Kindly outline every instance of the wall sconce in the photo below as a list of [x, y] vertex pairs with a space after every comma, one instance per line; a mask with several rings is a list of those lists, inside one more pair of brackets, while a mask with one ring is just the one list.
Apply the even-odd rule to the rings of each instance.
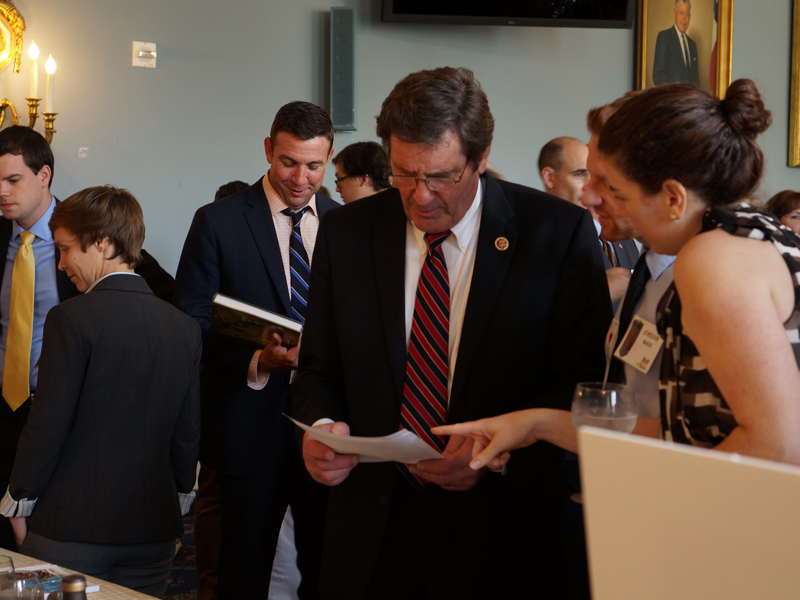
[[[0, 71], [13, 61], [13, 72], [18, 73], [20, 69], [23, 39], [22, 34], [25, 28], [25, 21], [10, 1], [0, 2], [0, 48], [5, 38], [9, 40], [6, 48], [10, 49], [0, 54]], [[26, 98], [28, 104], [29, 114], [28, 127], [33, 128], [38, 118], [38, 111], [41, 100], [38, 93], [38, 66], [39, 48], [33, 41], [28, 50], [28, 55], [31, 60], [31, 77], [30, 96]], [[47, 61], [45, 67], [47, 74], [45, 111], [43, 115], [45, 126], [45, 138], [50, 144], [55, 132], [54, 123], [57, 113], [53, 112], [53, 92], [56, 64], [51, 55]], [[4, 124], [7, 109], [11, 114], [11, 120], [14, 125], [19, 125], [19, 116], [14, 105], [10, 100], [3, 98], [0, 102], [0, 127]]]

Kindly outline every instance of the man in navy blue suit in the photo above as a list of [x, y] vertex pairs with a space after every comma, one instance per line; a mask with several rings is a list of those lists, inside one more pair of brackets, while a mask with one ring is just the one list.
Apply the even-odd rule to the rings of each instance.
[[674, 26], [660, 32], [656, 41], [653, 72], [653, 80], [655, 85], [661, 85], [669, 83], [689, 83], [699, 86], [700, 82], [699, 78], [697, 45], [686, 33], [691, 17], [691, 0], [676, 0], [674, 9], [675, 19]]
[[270, 573], [280, 528], [287, 505], [292, 505], [299, 567], [303, 578], [299, 598], [316, 598], [324, 503], [324, 490], [307, 479], [293, 435], [292, 424], [281, 414], [289, 412], [289, 385], [291, 372], [297, 365], [298, 347], [286, 349], [277, 335], [262, 349], [256, 350], [217, 336], [209, 330], [213, 296], [218, 292], [299, 320], [296, 303], [300, 297], [293, 275], [299, 242], [306, 257], [312, 257], [320, 216], [338, 204], [317, 192], [333, 152], [333, 127], [327, 112], [308, 102], [292, 102], [279, 109], [264, 145], [270, 171], [253, 186], [198, 209], [187, 237], [176, 276], [175, 304], [199, 321], [204, 333], [201, 385], [202, 415], [201, 462], [217, 471], [223, 510], [219, 570], [219, 599], [267, 597], [267, 583], [254, 574]]

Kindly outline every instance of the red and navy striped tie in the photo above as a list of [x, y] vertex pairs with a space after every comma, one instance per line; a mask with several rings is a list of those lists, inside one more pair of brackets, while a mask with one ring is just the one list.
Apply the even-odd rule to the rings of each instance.
[[287, 208], [281, 212], [291, 217], [293, 227], [289, 242], [291, 281], [291, 307], [293, 317], [301, 323], [305, 322], [306, 309], [308, 296], [308, 284], [310, 273], [310, 263], [303, 242], [300, 227], [300, 222], [303, 215], [310, 208], [307, 206], [298, 211], [294, 212]]
[[448, 404], [450, 292], [447, 267], [441, 245], [451, 232], [425, 234], [428, 251], [419, 280], [409, 343], [401, 417], [401, 427], [413, 432], [440, 452], [445, 449], [446, 437], [431, 434], [429, 428], [445, 424]]

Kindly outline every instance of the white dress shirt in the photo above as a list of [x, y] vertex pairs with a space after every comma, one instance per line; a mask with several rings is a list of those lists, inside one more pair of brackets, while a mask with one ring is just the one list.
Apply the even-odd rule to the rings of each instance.
[[[473, 203], [464, 216], [451, 230], [451, 235], [441, 244], [447, 266], [450, 289], [448, 403], [453, 380], [463, 321], [470, 289], [481, 217], [481, 209], [483, 198], [483, 186], [480, 180]], [[424, 238], [425, 233], [416, 228], [412, 222], [408, 219], [406, 231], [405, 299], [406, 346], [408, 346], [413, 320], [415, 301], [419, 278], [427, 255], [427, 245]]]
[[[291, 278], [289, 245], [293, 227], [291, 216], [282, 213], [287, 207], [280, 196], [270, 184], [267, 173], [263, 179], [263, 187], [268, 201], [279, 246], [288, 290], [291, 296]], [[311, 265], [319, 223], [319, 218], [314, 195], [307, 205], [310, 209], [303, 214], [300, 223], [301, 237]], [[266, 386], [269, 379], [269, 373], [258, 371], [258, 361], [262, 350], [256, 350], [251, 360], [248, 372], [248, 386], [253, 389], [260, 390]]]

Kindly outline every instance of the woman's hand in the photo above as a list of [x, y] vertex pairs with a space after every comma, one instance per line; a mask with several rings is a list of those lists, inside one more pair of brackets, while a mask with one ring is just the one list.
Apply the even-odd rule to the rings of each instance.
[[509, 451], [531, 445], [538, 440], [534, 430], [538, 418], [541, 412], [550, 409], [529, 409], [471, 422], [443, 426], [432, 428], [431, 432], [436, 435], [459, 435], [473, 438], [475, 442], [472, 451], [473, 458], [469, 465], [472, 469], [477, 470], [485, 466], [493, 470], [501, 469], [507, 462], [510, 457]]
[[23, 544], [27, 536], [27, 517], [11, 517], [10, 520], [17, 544], [20, 546]]

